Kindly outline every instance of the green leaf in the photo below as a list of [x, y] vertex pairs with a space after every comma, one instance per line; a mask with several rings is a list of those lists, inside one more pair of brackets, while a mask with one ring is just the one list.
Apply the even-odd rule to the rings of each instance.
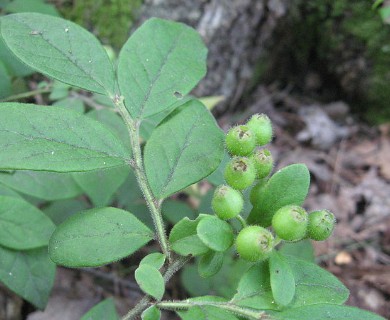
[[162, 299], [165, 289], [165, 285], [164, 280], [160, 272], [154, 267], [148, 264], [142, 264], [135, 270], [135, 278], [142, 291], [158, 300]]
[[[291, 256], [285, 256], [286, 261], [289, 265], [292, 271], [296, 286], [294, 298], [288, 307], [295, 308], [306, 305], [318, 304], [322, 303], [341, 304], [347, 300], [349, 294], [348, 290], [337, 278], [327, 271], [312, 263], [297, 259]], [[256, 309], [271, 309], [278, 310], [279, 306], [274, 301], [271, 288], [269, 270], [265, 262], [254, 266], [243, 275], [238, 288], [238, 292], [231, 301], [236, 304]]]
[[113, 196], [118, 189], [124, 182], [128, 176], [130, 169], [128, 165], [86, 172], [74, 173], [72, 174], [74, 179], [77, 183], [88, 196], [91, 200], [95, 207], [99, 207], [108, 205], [112, 200]]
[[4, 185], [0, 183], [0, 195], [2, 196], [6, 196], [15, 197], [21, 199], [23, 198], [16, 192], [11, 189], [10, 189]]
[[49, 204], [43, 208], [44, 213], [57, 225], [58, 225], [65, 221], [70, 216], [88, 208], [88, 204], [85, 201], [73, 199], [67, 199], [65, 200], [58, 200]]
[[109, 298], [102, 301], [89, 310], [87, 313], [82, 316], [80, 320], [98, 320], [102, 319], [109, 320], [118, 320], [119, 318], [118, 314], [117, 313], [113, 299]]
[[214, 275], [219, 272], [222, 267], [222, 266], [224, 259], [224, 253], [220, 252], [209, 251], [209, 252], [202, 256], [201, 257], [198, 264], [198, 271], [200, 276], [204, 278], [208, 278]]
[[115, 92], [115, 77], [113, 67], [106, 52], [97, 39], [89, 32], [72, 22], [56, 17], [35, 13], [19, 13], [5, 16], [1, 18], [1, 34], [6, 44], [17, 57], [32, 68], [53, 78], [71, 85], [95, 92], [113, 96]]
[[291, 269], [288, 263], [282, 255], [275, 250], [271, 255], [269, 260], [270, 276], [270, 282], [273, 296], [277, 304], [283, 306], [287, 306], [291, 302], [294, 297], [295, 291], [295, 280]]
[[234, 240], [234, 236], [232, 228], [227, 222], [222, 220], [215, 216], [210, 216], [202, 218], [197, 227], [197, 234], [203, 243], [211, 249], [215, 251], [223, 252], [232, 246]]
[[190, 219], [195, 219], [195, 213], [193, 209], [186, 203], [185, 202], [169, 199], [165, 201], [164, 201], [162, 205], [162, 213], [164, 218], [170, 222], [170, 223], [175, 224], [185, 217], [187, 217]]
[[148, 180], [154, 195], [158, 198], [165, 198], [186, 187], [204, 178], [217, 168], [222, 159], [224, 150], [224, 134], [217, 125], [214, 118], [204, 106], [196, 100], [191, 100], [176, 110], [165, 119], [155, 130], [145, 146], [145, 168]]
[[298, 242], [291, 243], [287, 242], [283, 242], [279, 249], [279, 252], [285, 255], [290, 255], [302, 260], [305, 260], [309, 262], [315, 262], [314, 249], [312, 243], [312, 241], [308, 239], [304, 240], [302, 240]]
[[3, 62], [0, 59], [0, 99], [5, 98], [12, 94], [12, 89], [11, 78], [7, 71], [5, 66]]
[[21, 77], [27, 76], [33, 73], [34, 71], [30, 68], [21, 62], [20, 61], [8, 48], [0, 36], [0, 60], [4, 65], [8, 72], [10, 76]]
[[55, 226], [49, 218], [42, 212], [24, 200], [13, 197], [4, 196], [0, 196], [0, 245], [13, 249], [23, 250], [36, 248], [48, 245], [49, 239], [55, 228]]
[[11, 173], [0, 173], [0, 182], [9, 187], [22, 193], [38, 198], [50, 201], [55, 200], [73, 198], [83, 193], [82, 190], [75, 182], [70, 174], [66, 173], [60, 173], [40, 171], [15, 171]]
[[52, 104], [52, 106], [62, 107], [63, 108], [70, 109], [79, 113], [83, 114], [85, 109], [84, 104], [82, 101], [76, 98], [72, 97], [66, 97], [66, 98], [59, 100]]
[[150, 307], [144, 311], [141, 315], [142, 320], [160, 320], [161, 316], [161, 312], [156, 306], [152, 306]]
[[187, 218], [184, 218], [175, 225], [172, 229], [169, 236], [169, 240], [171, 244], [173, 250], [177, 253], [184, 256], [189, 255], [195, 256], [200, 255], [207, 253], [209, 249], [200, 239], [197, 234], [197, 225], [205, 215], [201, 215], [195, 220], [191, 220]]
[[146, 256], [141, 260], [140, 265], [145, 264], [149, 265], [157, 269], [159, 269], [164, 265], [166, 257], [164, 254], [157, 252], [149, 254]]
[[184, 24], [153, 18], [144, 23], [128, 40], [120, 52], [118, 64], [118, 78], [120, 90], [125, 99], [125, 105], [133, 118], [145, 118], [164, 110], [191, 91], [198, 82], [206, 73], [206, 60], [207, 50], [197, 32]]
[[251, 267], [248, 271], [244, 273], [239, 283], [236, 294], [231, 301], [233, 303], [240, 306], [248, 307], [256, 309], [278, 309], [279, 307], [275, 302], [272, 293], [270, 281], [269, 266], [267, 262], [261, 262]]
[[57, 264], [70, 267], [91, 267], [100, 266], [123, 258], [131, 254], [149, 242], [153, 237], [153, 233], [142, 223], [129, 212], [120, 209], [107, 207], [108, 208], [91, 209], [74, 215], [69, 218], [63, 223], [57, 227], [50, 240], [49, 245], [49, 250], [50, 258]]
[[270, 320], [325, 320], [329, 319], [338, 320], [386, 320], [380, 316], [364, 310], [353, 307], [347, 306], [327, 304], [314, 304], [316, 305], [304, 306], [298, 308], [290, 309], [280, 312], [272, 312], [271, 315]]
[[303, 164], [293, 164], [282, 169], [275, 173], [268, 181], [264, 187], [264, 190], [258, 198], [251, 213], [248, 218], [248, 223], [253, 224], [259, 224], [262, 226], [267, 227], [271, 225], [272, 218], [277, 210], [284, 206], [293, 204], [298, 205], [302, 205], [308, 193], [310, 181], [310, 175], [307, 167]]
[[324, 303], [339, 304], [343, 304], [348, 299], [349, 293], [348, 289], [331, 273], [321, 268], [315, 264], [289, 256], [285, 256], [286, 259], [292, 270], [296, 284], [296, 289], [294, 298], [289, 307], [294, 308], [301, 306]]
[[65, 172], [74, 171], [84, 171], [119, 166], [125, 164], [130, 158], [129, 153], [117, 138], [105, 127], [96, 121], [70, 110], [43, 106], [14, 103], [2, 103], [0, 107], [0, 146], [2, 151], [0, 155], [0, 169], [10, 169]]
[[0, 246], [0, 281], [11, 290], [40, 309], [44, 309], [47, 303], [51, 289], [53, 285], [54, 281], [56, 267], [49, 259], [46, 247], [27, 251], [13, 251]]
[[30, 12], [34, 12], [51, 15], [54, 16], [60, 16], [54, 5], [53, 5], [46, 3], [42, 0], [31, 0], [27, 1], [23, 0], [14, 0], [5, 7], [5, 11], [11, 13]]

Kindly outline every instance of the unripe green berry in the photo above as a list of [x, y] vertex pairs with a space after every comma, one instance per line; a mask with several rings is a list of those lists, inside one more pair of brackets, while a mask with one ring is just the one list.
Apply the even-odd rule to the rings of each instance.
[[242, 190], [252, 185], [256, 177], [256, 171], [253, 162], [249, 158], [243, 157], [235, 157], [228, 163], [225, 169], [224, 177], [228, 185], [238, 190]]
[[266, 179], [263, 179], [253, 186], [250, 192], [250, 203], [254, 206], [264, 189], [264, 187], [267, 181]]
[[334, 229], [335, 225], [335, 218], [333, 213], [327, 210], [320, 210], [318, 211], [314, 211], [309, 214], [309, 219], [307, 232], [307, 236], [311, 239], [318, 241], [323, 241], [330, 237]]
[[256, 137], [256, 141], [257, 145], [262, 146], [268, 144], [272, 139], [273, 133], [272, 124], [268, 116], [264, 114], [254, 114], [246, 124], [249, 128], [254, 133]]
[[306, 235], [308, 223], [308, 215], [306, 211], [301, 207], [294, 205], [289, 205], [281, 208], [276, 212], [272, 219], [272, 225], [275, 232], [278, 237], [284, 240], [289, 241], [298, 241], [304, 238]]
[[246, 156], [252, 153], [256, 146], [256, 137], [254, 133], [252, 133], [248, 127], [244, 125], [239, 126], [235, 126], [229, 130], [226, 136], [226, 147], [230, 154], [238, 156]]
[[244, 202], [242, 194], [238, 191], [226, 185], [220, 185], [215, 191], [212, 200], [212, 208], [215, 214], [221, 219], [225, 220], [233, 218], [237, 216], [241, 212], [243, 208]]
[[248, 226], [241, 230], [236, 239], [236, 248], [238, 253], [242, 259], [249, 261], [254, 262], [266, 259], [273, 250], [274, 240], [272, 233], [268, 230], [259, 226]]
[[271, 173], [274, 163], [273, 158], [271, 152], [267, 149], [263, 149], [261, 150], [257, 150], [251, 157], [252, 160], [255, 166], [256, 171], [257, 175], [257, 178], [261, 179], [266, 177]]

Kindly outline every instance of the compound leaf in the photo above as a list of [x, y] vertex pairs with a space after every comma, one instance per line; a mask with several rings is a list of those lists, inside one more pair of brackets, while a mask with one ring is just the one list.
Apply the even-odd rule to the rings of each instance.
[[153, 232], [148, 228], [133, 215], [129, 212], [119, 209], [110, 207], [87, 210], [71, 216], [57, 227], [50, 240], [49, 245], [49, 250], [50, 258], [57, 264], [72, 267], [91, 267], [100, 266], [123, 258], [131, 254], [143, 246], [153, 238]]
[[38, 13], [18, 13], [5, 16], [1, 18], [1, 34], [7, 46], [18, 58], [32, 68], [53, 78], [71, 85], [102, 94], [115, 95], [115, 80], [114, 69], [106, 52], [97, 39], [89, 32], [71, 21]]
[[151, 18], [135, 31], [123, 47], [119, 55], [118, 74], [119, 87], [125, 99], [125, 105], [133, 118], [145, 118], [169, 108], [172, 104], [191, 91], [198, 82], [206, 73], [206, 60], [207, 50], [197, 32], [184, 24], [155, 18]]

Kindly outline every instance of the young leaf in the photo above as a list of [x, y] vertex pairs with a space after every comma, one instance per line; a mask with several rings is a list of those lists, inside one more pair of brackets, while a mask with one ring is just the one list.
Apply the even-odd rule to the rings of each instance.
[[249, 307], [255, 309], [274, 309], [276, 310], [280, 308], [275, 302], [272, 293], [270, 281], [269, 266], [267, 262], [261, 262], [251, 267], [248, 271], [244, 273], [239, 283], [236, 294], [231, 301], [233, 303], [240, 306]]
[[142, 264], [135, 270], [135, 278], [142, 291], [158, 300], [160, 300], [164, 294], [165, 288], [164, 280], [160, 272], [154, 267], [150, 265], [146, 264]]
[[0, 182], [9, 187], [22, 193], [41, 199], [50, 201], [55, 200], [73, 198], [83, 193], [82, 190], [73, 179], [71, 175], [66, 173], [60, 173], [40, 171], [21, 171], [23, 170], [10, 173], [0, 173]]
[[222, 159], [224, 146], [223, 140], [224, 134], [217, 125], [214, 118], [204, 106], [196, 100], [191, 100], [176, 110], [165, 119], [155, 130], [145, 146], [145, 168], [148, 180], [155, 196], [160, 199], [165, 198], [186, 187], [204, 178], [217, 168]]
[[60, 225], [56, 229], [51, 238], [49, 244], [49, 250], [50, 258], [57, 264], [70, 267], [91, 267], [100, 266], [123, 258], [131, 254], [143, 246], [153, 238], [153, 233], [142, 223], [129, 212], [120, 209], [107, 207], [107, 208], [92, 209], [73, 215]]
[[127, 165], [120, 166], [111, 168], [92, 171], [84, 172], [72, 173], [73, 178], [82, 189], [89, 197], [94, 205], [94, 206], [99, 207], [108, 205], [111, 201], [113, 196], [119, 187], [123, 184], [127, 177], [129, 173], [130, 169]]
[[209, 252], [202, 256], [199, 261], [198, 266], [198, 271], [201, 277], [206, 278], [208, 278], [216, 274], [221, 268], [223, 263], [224, 257], [224, 253], [220, 252], [209, 251]]
[[0, 196], [0, 245], [13, 249], [23, 250], [41, 247], [47, 245], [50, 237], [56, 227], [51, 220], [42, 212], [24, 200], [13, 197], [4, 196]]
[[125, 99], [125, 104], [132, 117], [142, 119], [162, 111], [190, 92], [198, 82], [206, 73], [206, 59], [207, 51], [198, 33], [190, 27], [180, 23], [154, 18], [144, 23], [130, 38], [123, 47], [119, 55], [118, 70], [119, 87]]
[[295, 280], [291, 269], [288, 263], [281, 254], [275, 251], [271, 255], [269, 260], [270, 276], [270, 281], [272, 292], [274, 298], [276, 303], [282, 306], [287, 306], [292, 300], [294, 296], [295, 292]]
[[179, 254], [184, 256], [189, 255], [195, 256], [200, 255], [207, 253], [209, 249], [200, 239], [197, 234], [197, 226], [201, 220], [205, 215], [201, 215], [195, 220], [191, 220], [187, 218], [184, 218], [175, 225], [172, 229], [169, 236], [169, 240], [172, 246], [172, 250]]
[[145, 264], [149, 265], [157, 269], [160, 269], [164, 264], [166, 257], [165, 255], [159, 252], [155, 252], [147, 255], [141, 260], [140, 265]]
[[197, 233], [202, 242], [211, 249], [215, 251], [223, 252], [232, 246], [234, 240], [234, 236], [232, 228], [226, 221], [221, 220], [215, 216], [210, 216], [202, 218], [197, 227]]
[[96, 320], [100, 319], [111, 320], [116, 320], [120, 319], [115, 308], [114, 300], [110, 299], [105, 299], [96, 305], [92, 308], [85, 314], [82, 316], [80, 320]]
[[302, 164], [293, 164], [282, 169], [275, 173], [268, 181], [264, 187], [263, 191], [256, 200], [253, 209], [248, 218], [248, 222], [251, 224], [258, 224], [262, 226], [267, 227], [271, 225], [272, 218], [275, 212], [283, 206], [295, 204], [296, 205], [302, 205], [307, 195], [310, 182], [310, 175], [306, 166]]
[[152, 306], [147, 309], [141, 314], [141, 319], [144, 320], [160, 320], [161, 316], [161, 312], [156, 306]]
[[0, 246], [0, 281], [10, 289], [40, 309], [44, 309], [47, 303], [50, 292], [54, 282], [55, 272], [56, 268], [53, 262], [49, 259], [46, 247], [25, 251], [13, 251]]
[[115, 95], [115, 79], [113, 67], [106, 52], [97, 39], [89, 32], [72, 22], [59, 18], [36, 13], [19, 13], [2, 17], [0, 21], [1, 25], [1, 34], [6, 44], [17, 57], [32, 68], [53, 78], [71, 85], [102, 94]]
[[288, 309], [282, 312], [269, 312], [271, 315], [270, 320], [328, 320], [386, 320], [380, 316], [364, 310], [353, 307], [340, 305], [326, 304], [315, 304], [308, 306], [303, 306], [298, 308]]
[[129, 153], [111, 131], [96, 121], [70, 110], [43, 106], [13, 103], [2, 103], [0, 107], [0, 147], [2, 151], [0, 155], [0, 169], [10, 169], [65, 172], [74, 171], [85, 171], [118, 166], [126, 164], [130, 157]]

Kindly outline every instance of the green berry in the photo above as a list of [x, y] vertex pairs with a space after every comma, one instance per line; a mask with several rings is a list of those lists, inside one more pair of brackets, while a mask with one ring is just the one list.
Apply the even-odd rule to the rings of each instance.
[[239, 126], [235, 126], [229, 130], [226, 136], [226, 147], [230, 154], [238, 156], [246, 156], [252, 153], [256, 146], [256, 138], [254, 134], [250, 130], [247, 126], [243, 125]]
[[266, 229], [259, 226], [248, 226], [241, 230], [236, 239], [236, 248], [238, 253], [242, 259], [249, 261], [254, 262], [266, 259], [273, 250], [274, 238], [270, 231]]
[[273, 133], [272, 124], [269, 118], [264, 114], [254, 114], [246, 124], [249, 128], [254, 133], [256, 137], [256, 141], [257, 145], [262, 146], [268, 144], [272, 139]]
[[256, 171], [257, 175], [257, 178], [261, 179], [266, 177], [271, 173], [274, 163], [273, 158], [271, 152], [267, 149], [263, 149], [255, 152], [251, 157], [252, 160], [255, 166]]
[[276, 212], [272, 219], [272, 225], [275, 232], [278, 237], [284, 240], [289, 241], [298, 241], [304, 238], [306, 235], [308, 223], [308, 215], [306, 211], [301, 207], [294, 205], [289, 205], [281, 208]]
[[264, 187], [267, 181], [266, 179], [263, 179], [253, 186], [250, 192], [250, 203], [254, 206], [257, 202], [257, 200], [260, 196], [264, 189]]
[[323, 241], [330, 237], [334, 229], [335, 225], [335, 219], [334, 214], [327, 210], [321, 210], [319, 211], [315, 211], [309, 214], [309, 219], [307, 232], [307, 236], [311, 239], [318, 241]]
[[225, 220], [230, 219], [235, 217], [242, 211], [244, 202], [242, 194], [238, 191], [226, 185], [220, 185], [215, 191], [212, 200], [212, 208], [215, 214], [221, 219]]
[[238, 190], [242, 190], [252, 185], [256, 177], [256, 171], [253, 162], [249, 158], [243, 157], [235, 157], [228, 163], [225, 169], [224, 177], [228, 185]]

